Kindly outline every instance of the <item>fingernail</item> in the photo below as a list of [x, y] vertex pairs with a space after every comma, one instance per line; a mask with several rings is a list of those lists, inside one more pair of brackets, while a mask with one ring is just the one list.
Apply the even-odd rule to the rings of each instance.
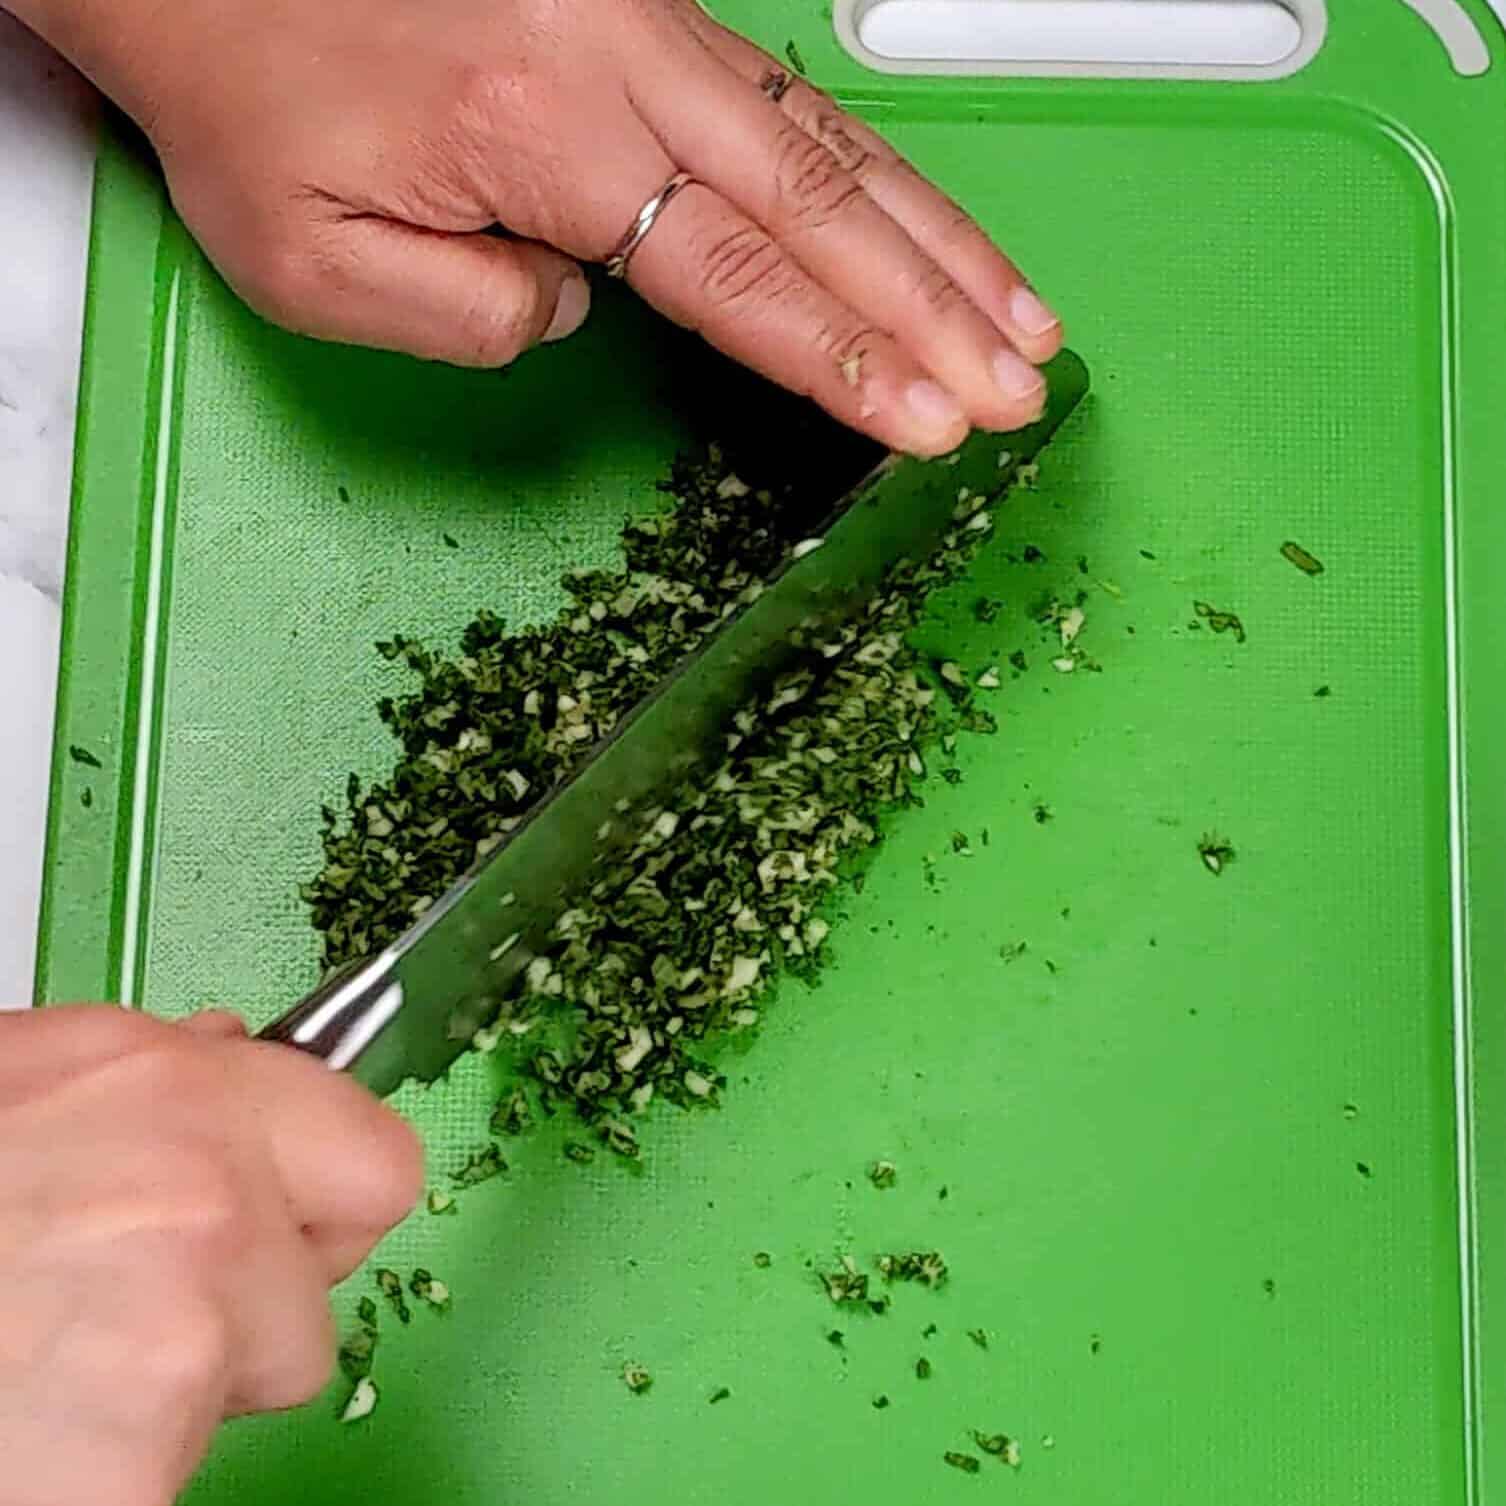
[[966, 415], [954, 397], [934, 381], [925, 380], [911, 383], [906, 392], [906, 403], [911, 413], [929, 433], [939, 436], [966, 422]]
[[542, 338], [544, 343], [553, 343], [564, 339], [576, 332], [583, 324], [589, 312], [591, 299], [590, 287], [583, 275], [571, 275], [563, 282], [558, 298], [554, 315]]
[[996, 383], [1001, 392], [1011, 401], [1023, 402], [1039, 398], [1045, 391], [1045, 381], [1038, 369], [1013, 350], [1006, 349], [999, 352], [994, 359], [994, 374]]
[[1060, 319], [1038, 296], [1029, 286], [1021, 286], [1012, 294], [1010, 302], [1010, 317], [1015, 326], [1027, 336], [1038, 337], [1048, 334], [1060, 324]]

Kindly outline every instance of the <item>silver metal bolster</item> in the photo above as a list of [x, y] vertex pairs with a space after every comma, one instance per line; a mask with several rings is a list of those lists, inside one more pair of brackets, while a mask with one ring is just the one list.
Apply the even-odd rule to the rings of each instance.
[[396, 957], [386, 953], [354, 970], [336, 973], [291, 1011], [261, 1032], [258, 1038], [290, 1045], [326, 1062], [334, 1071], [351, 1070], [397, 1015], [403, 1005], [403, 985], [392, 975]]

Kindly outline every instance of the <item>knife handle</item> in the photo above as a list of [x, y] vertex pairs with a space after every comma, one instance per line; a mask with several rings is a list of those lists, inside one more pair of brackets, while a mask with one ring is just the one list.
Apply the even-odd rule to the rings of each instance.
[[258, 1039], [287, 1044], [327, 1063], [334, 1071], [352, 1070], [403, 1006], [403, 985], [392, 975], [395, 958], [385, 953], [377, 959], [335, 972], [289, 1012], [259, 1032]]

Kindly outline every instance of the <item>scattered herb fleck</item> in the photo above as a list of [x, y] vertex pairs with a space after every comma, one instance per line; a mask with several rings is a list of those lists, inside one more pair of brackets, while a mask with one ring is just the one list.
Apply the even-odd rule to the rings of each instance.
[[1371, 1166], [1363, 1161], [1356, 1161], [1356, 1169], [1363, 1178], [1370, 1179], [1373, 1174]]
[[869, 1171], [869, 1179], [875, 1188], [882, 1190], [888, 1190], [895, 1186], [897, 1178], [897, 1168], [894, 1163], [886, 1160], [879, 1160], [874, 1163]]
[[86, 786], [82, 791], [80, 797], [80, 803], [83, 808], [88, 809], [92, 807], [93, 801], [93, 794], [92, 787]]
[[386, 1268], [378, 1268], [374, 1273], [377, 1286], [402, 1323], [406, 1325], [411, 1321], [411, 1314], [406, 1302], [401, 1278], [396, 1271]]
[[877, 1396], [873, 1400], [872, 1405], [875, 1410], [882, 1410], [887, 1409], [890, 1405], [890, 1398], [886, 1395], [882, 1394]]
[[931, 1361], [924, 1356], [916, 1360], [915, 1373], [918, 1380], [927, 1380], [932, 1377], [933, 1369]]
[[718, 1387], [709, 1397], [707, 1402], [711, 1405], [716, 1405], [730, 1398], [732, 1394], [731, 1390], [726, 1387]]
[[762, 1269], [766, 1269], [770, 1267], [772, 1263], [772, 1256], [767, 1252], [756, 1252], [753, 1258], [753, 1262], [756, 1268]]
[[859, 1305], [868, 1302], [869, 1279], [866, 1274], [860, 1273], [854, 1259], [850, 1256], [843, 1256], [837, 1270], [821, 1275], [821, 1280], [831, 1301], [835, 1304], [846, 1304]]
[[845, 1334], [840, 1330], [833, 1329], [827, 1333], [826, 1338], [828, 1344], [837, 1349], [843, 1349], [845, 1346]]
[[74, 763], [96, 769], [102, 769], [102, 763], [94, 754], [84, 747], [72, 744], [69, 748], [69, 756]]
[[1262, 1290], [1268, 1298], [1273, 1298], [1276, 1294], [1276, 1281], [1272, 1278], [1265, 1278], [1262, 1282]]
[[998, 617], [1004, 606], [1003, 602], [995, 598], [981, 598], [974, 604], [974, 616], [981, 623], [988, 624], [993, 623]]
[[453, 1215], [458, 1213], [459, 1207], [456, 1198], [450, 1193], [437, 1189], [431, 1189], [427, 1196], [427, 1209], [430, 1215]]
[[645, 1394], [652, 1386], [653, 1378], [649, 1371], [636, 1362], [628, 1362], [623, 1367], [622, 1378], [629, 1391], [635, 1395]]
[[442, 541], [446, 547], [453, 549], [458, 549], [459, 545], [458, 540], [452, 535], [447, 532], [442, 534]]
[[967, 1337], [979, 1348], [985, 1350], [989, 1349], [989, 1338], [987, 1332], [981, 1328], [967, 1330]]
[[1213, 833], [1207, 833], [1198, 842], [1198, 852], [1204, 866], [1215, 876], [1220, 876], [1228, 865], [1234, 862], [1237, 855], [1233, 846], [1225, 839]]
[[1309, 576], [1316, 576], [1324, 573], [1324, 566], [1318, 559], [1300, 545], [1289, 540], [1281, 547], [1281, 553], [1290, 563]]
[[803, 77], [807, 75], [807, 68], [796, 42], [792, 39], [786, 42], [785, 56], [796, 73]]
[[458, 1187], [470, 1187], [478, 1185], [507, 1172], [508, 1166], [496, 1145], [489, 1145], [484, 1149], [473, 1153], [464, 1165], [452, 1175], [452, 1181]]
[[449, 1306], [451, 1294], [447, 1284], [437, 1279], [427, 1269], [419, 1268], [414, 1271], [409, 1288], [415, 1297], [436, 1310], [444, 1310]]
[[583, 1165], [592, 1162], [595, 1156], [594, 1148], [583, 1142], [576, 1140], [568, 1140], [563, 1147], [563, 1153], [566, 1159], [574, 1163]]
[[1043, 803], [1035, 803], [1032, 813], [1036, 824], [1043, 825], [1054, 819], [1055, 812], [1050, 806]]
[[1000, 955], [1004, 962], [1011, 963], [1022, 957], [1028, 949], [1028, 943], [1022, 940], [1011, 943], [1006, 943], [1000, 947]]
[[945, 1283], [948, 1273], [947, 1263], [939, 1251], [880, 1255], [877, 1261], [879, 1271], [886, 1283], [897, 1281], [920, 1282], [933, 1290]]
[[1246, 632], [1240, 617], [1235, 613], [1217, 610], [1206, 602], [1198, 601], [1193, 604], [1198, 617], [1205, 620], [1215, 634], [1232, 633], [1237, 643], [1242, 644], [1246, 643]]
[[526, 1090], [518, 1085], [497, 1104], [491, 1119], [491, 1129], [494, 1134], [510, 1137], [521, 1136], [533, 1127], [535, 1120], [533, 1110]]
[[946, 1464], [967, 1474], [978, 1474], [981, 1468], [981, 1461], [975, 1456], [955, 1451], [949, 1451], [942, 1455]]
[[1357, 1105], [1353, 1103], [1344, 1103], [1342, 1110], [1345, 1120], [1352, 1121], [1358, 1118], [1359, 1114], [1359, 1109]]
[[1313, 693], [1315, 698], [1321, 699], [1325, 699], [1330, 697], [1332, 693], [1330, 685], [1324, 685], [1317, 688]]

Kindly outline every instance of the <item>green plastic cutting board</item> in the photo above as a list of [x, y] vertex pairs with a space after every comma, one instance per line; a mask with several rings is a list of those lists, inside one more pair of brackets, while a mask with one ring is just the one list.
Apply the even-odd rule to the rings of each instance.
[[[1064, 310], [1097, 389], [977, 569], [924, 629], [925, 644], [977, 669], [1025, 648], [1030, 669], [996, 693], [1001, 733], [962, 745], [963, 780], [904, 817], [833, 935], [836, 961], [819, 986], [785, 985], [754, 1050], [722, 1057], [730, 1084], [722, 1113], [651, 1118], [645, 1175], [564, 1164], [552, 1125], [452, 1219], [417, 1216], [388, 1242], [387, 1264], [429, 1266], [455, 1290], [454, 1312], [386, 1333], [377, 1364], [383, 1404], [366, 1426], [337, 1428], [332, 1403], [227, 1430], [193, 1502], [447, 1502], [455, 1506], [627, 1501], [929, 1503], [988, 1496], [1075, 1506], [1499, 1506], [1506, 1501], [1506, 794], [1498, 688], [1506, 634], [1506, 40], [1482, 0], [1465, 0], [1494, 53], [1490, 72], [1466, 79], [1403, 0], [1330, 0], [1326, 45], [1303, 73], [1276, 84], [949, 80], [864, 73], [811, 2], [730, 0], [724, 11], [776, 52], [793, 39], [808, 65], [972, 208]], [[681, 346], [628, 301], [603, 300], [587, 334], [497, 377], [318, 347], [271, 331], [238, 307], [168, 215], [152, 175], [118, 141], [106, 147], [99, 182], [39, 996], [115, 998], [173, 1015], [221, 999], [270, 1018], [314, 978], [316, 949], [294, 891], [319, 862], [317, 805], [392, 757], [371, 703], [400, 682], [369, 645], [398, 629], [449, 641], [479, 605], [522, 619], [551, 610], [561, 569], [603, 558], [679, 442]], [[837, 1319], [811, 1272], [841, 1255], [935, 1246], [952, 1265], [946, 1290], [903, 1289], [885, 1317]], [[430, 1136], [436, 1184], [482, 1137], [492, 1085], [474, 1062], [446, 1089], [408, 1103]], [[1089, 589], [1084, 646], [1104, 672], [1057, 675], [1027, 610], [1043, 593]], [[965, 1477], [942, 1462], [978, 1429], [1021, 1439], [1022, 1465]], [[1227, 835], [1238, 859], [1216, 878], [1198, 859], [1204, 831]], [[1198, 626], [1195, 601], [1240, 614], [1248, 642]], [[880, 1156], [898, 1164], [898, 1187], [876, 1192], [864, 1172]], [[1325, 563], [1314, 579], [1280, 555], [1291, 540]], [[623, 1387], [627, 1360], [653, 1371], [646, 1397]], [[1008, 603], [992, 625], [972, 615], [979, 594]]]

